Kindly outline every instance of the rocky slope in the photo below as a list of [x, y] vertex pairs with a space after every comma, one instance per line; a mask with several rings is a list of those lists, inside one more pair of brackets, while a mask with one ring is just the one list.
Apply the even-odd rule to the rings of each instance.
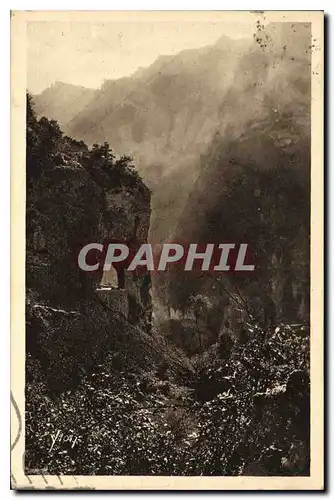
[[[277, 327], [275, 333], [248, 331], [243, 343], [223, 349], [218, 345], [213, 346], [207, 354], [194, 362], [195, 375], [176, 381], [172, 373], [148, 364], [143, 372], [138, 365], [144, 357], [138, 348], [133, 363], [126, 359], [133, 348], [111, 353], [88, 374], [75, 389], [50, 397], [39, 367], [28, 357], [29, 381], [27, 385], [26, 446], [25, 464], [27, 474], [123, 475], [254, 476], [291, 476], [309, 475], [309, 335], [306, 328]], [[125, 360], [119, 359], [118, 354], [122, 354]], [[129, 336], [130, 347], [134, 340]], [[150, 353], [151, 360], [156, 356]]]
[[85, 244], [93, 242], [108, 243], [117, 239], [133, 243], [133, 237], [147, 242], [150, 213], [150, 192], [134, 170], [129, 158], [116, 159], [107, 144], [89, 150], [87, 146], [63, 135], [57, 123], [42, 117], [39, 121], [35, 116], [30, 97], [27, 103], [27, 152], [26, 285], [27, 289], [26, 330], [27, 352], [40, 363], [45, 374], [49, 390], [57, 392], [76, 385], [84, 374], [91, 369], [111, 350], [121, 351], [122, 338], [130, 350], [127, 355], [129, 363], [131, 348], [128, 337], [132, 337], [133, 352], [138, 349], [143, 357], [143, 363], [136, 357], [138, 366], [159, 364], [165, 360], [165, 349], [156, 345], [156, 341], [149, 335], [151, 311], [150, 292], [150, 282], [145, 275], [136, 276], [128, 274], [123, 284], [117, 283], [122, 290], [113, 290], [116, 301], [125, 298], [128, 305], [127, 315], [102, 297], [97, 291], [102, 279], [102, 268], [90, 273], [80, 270], [77, 261], [78, 252]]
[[[200, 155], [206, 152], [216, 134], [237, 136], [260, 123], [269, 113], [274, 121], [277, 117], [273, 114], [283, 115], [285, 107], [292, 105], [296, 111], [308, 93], [310, 64], [309, 53], [312, 44], [308, 25], [284, 23], [272, 24], [265, 27], [259, 23], [254, 30], [254, 39], [231, 40], [224, 35], [215, 45], [197, 49], [184, 51], [174, 56], [162, 56], [150, 67], [138, 70], [134, 75], [114, 81], [106, 81], [86, 106], [64, 125], [65, 132], [90, 144], [107, 140], [119, 154], [130, 154], [135, 158], [138, 168], [149, 187], [153, 189], [151, 239], [157, 241], [171, 237], [184, 203], [201, 170]], [[304, 121], [301, 112], [299, 122]], [[290, 139], [282, 136], [281, 141]]]

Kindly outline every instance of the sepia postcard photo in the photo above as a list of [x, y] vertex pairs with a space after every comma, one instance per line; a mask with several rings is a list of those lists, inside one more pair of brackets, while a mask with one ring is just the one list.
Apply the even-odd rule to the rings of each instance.
[[320, 490], [324, 489], [323, 388], [323, 105], [324, 12], [319, 11], [11, 11], [11, 489], [24, 490]]

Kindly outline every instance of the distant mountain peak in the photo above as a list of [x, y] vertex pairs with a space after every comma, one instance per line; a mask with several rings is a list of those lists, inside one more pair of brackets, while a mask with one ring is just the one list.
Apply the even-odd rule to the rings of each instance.
[[96, 89], [87, 88], [83, 86], [78, 86], [57, 80], [39, 94], [34, 96], [35, 110], [38, 117], [44, 116], [57, 120], [63, 129], [66, 125], [66, 124], [83, 109], [93, 99], [96, 92]]
[[55, 82], [51, 84], [48, 88], [56, 89], [58, 88], [77, 89], [77, 90], [80, 89], [90, 91], [95, 91], [96, 89], [88, 87], [86, 87], [82, 85], [76, 85], [71, 83], [65, 82], [59, 80], [55, 80]]

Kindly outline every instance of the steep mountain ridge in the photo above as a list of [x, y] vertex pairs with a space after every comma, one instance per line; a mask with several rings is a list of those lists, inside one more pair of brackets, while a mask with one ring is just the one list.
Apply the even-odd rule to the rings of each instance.
[[[149, 68], [140, 68], [132, 76], [105, 82], [100, 89], [91, 94], [91, 100], [66, 123], [62, 123], [65, 133], [89, 144], [109, 142], [117, 154], [130, 154], [135, 159], [137, 167], [147, 184], [153, 191], [150, 237], [152, 241], [162, 241], [172, 236], [185, 201], [201, 170], [200, 156], [205, 154], [217, 134], [224, 136], [232, 134], [235, 138], [248, 133], [250, 126], [258, 126], [265, 121], [276, 120], [275, 113], [283, 114], [287, 106], [294, 106], [294, 119], [303, 124], [304, 114], [302, 109], [298, 116], [298, 109], [305, 105], [305, 97], [309, 92], [309, 78], [310, 66], [308, 53], [311, 43], [309, 25], [284, 23], [277, 23], [264, 26], [255, 26], [253, 39], [233, 40], [223, 35], [215, 45], [182, 51], [174, 56], [160, 56]], [[170, 214], [166, 218], [166, 208]]]
[[[278, 476], [309, 475], [309, 332], [308, 323], [309, 263], [310, 86], [310, 26], [257, 26], [253, 41], [232, 41], [223, 36], [216, 45], [159, 58], [152, 66], [124, 79], [106, 83], [65, 126], [66, 133], [91, 143], [109, 140], [113, 151], [108, 144], [89, 146], [63, 135], [56, 122], [43, 118], [37, 120], [27, 99], [27, 167], [26, 448], [25, 465], [27, 474], [198, 475], [245, 475]], [[101, 301], [95, 290], [102, 276], [79, 272], [75, 257], [79, 242], [103, 241], [116, 235], [126, 239], [139, 215], [141, 223], [140, 240], [147, 241], [150, 215], [150, 194], [128, 157], [115, 158], [122, 150], [135, 156], [138, 167], [153, 189], [150, 240], [172, 237], [177, 241], [246, 241], [251, 243], [261, 270], [247, 280], [222, 280], [215, 275], [187, 281], [184, 275], [153, 274], [153, 301], [169, 310], [169, 321], [154, 321], [147, 330], [143, 328], [147, 322], [142, 307], [135, 307], [129, 318]], [[168, 343], [173, 336], [192, 359]], [[143, 284], [136, 276], [126, 294]]]

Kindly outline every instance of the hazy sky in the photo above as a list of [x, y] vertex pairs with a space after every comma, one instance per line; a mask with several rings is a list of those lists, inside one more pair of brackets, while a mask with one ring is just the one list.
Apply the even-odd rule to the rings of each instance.
[[233, 38], [251, 37], [254, 32], [254, 24], [193, 22], [163, 22], [149, 23], [123, 22], [95, 23], [73, 22], [29, 22], [28, 27], [28, 90], [34, 94], [39, 93], [57, 80], [78, 85], [97, 88], [102, 84], [104, 79], [115, 79], [132, 74], [139, 67], [148, 67], [159, 55], [176, 54], [182, 50], [214, 44], [223, 34]]

